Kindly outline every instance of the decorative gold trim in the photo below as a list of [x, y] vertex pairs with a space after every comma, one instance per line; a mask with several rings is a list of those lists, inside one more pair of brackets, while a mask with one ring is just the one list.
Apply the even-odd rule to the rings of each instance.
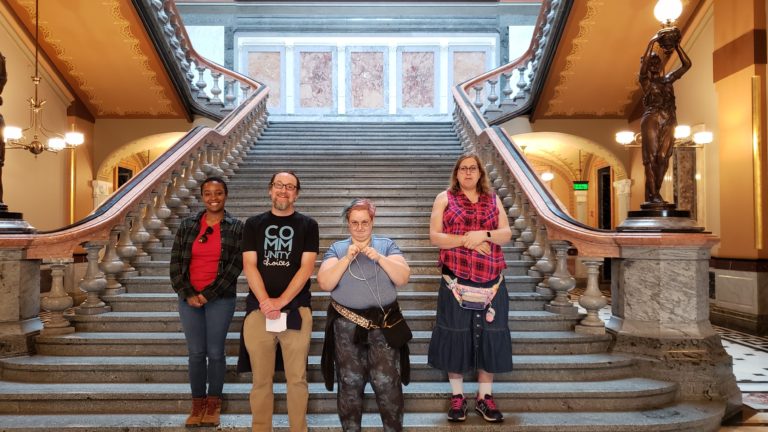
[[762, 116], [761, 111], [761, 80], [760, 76], [752, 76], [751, 82], [752, 86], [752, 146], [753, 160], [754, 190], [754, 207], [755, 229], [755, 246], [758, 250], [763, 249], [763, 202], [762, 197], [763, 191], [762, 178], [763, 174], [762, 169], [762, 151], [761, 120]]

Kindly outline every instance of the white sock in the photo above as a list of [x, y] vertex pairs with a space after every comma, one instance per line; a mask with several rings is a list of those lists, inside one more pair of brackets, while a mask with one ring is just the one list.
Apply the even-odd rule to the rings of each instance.
[[482, 382], [478, 384], [478, 393], [477, 397], [478, 399], [482, 399], [487, 395], [491, 395], [492, 393], [492, 382]]
[[463, 378], [449, 378], [449, 382], [451, 387], [452, 395], [456, 395], [460, 394], [463, 395]]

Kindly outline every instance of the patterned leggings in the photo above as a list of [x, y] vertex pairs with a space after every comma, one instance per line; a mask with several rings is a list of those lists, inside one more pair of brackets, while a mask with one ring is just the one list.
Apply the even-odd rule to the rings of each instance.
[[343, 432], [357, 432], [361, 430], [361, 424], [365, 384], [369, 380], [374, 391], [383, 425], [383, 432], [397, 432], [402, 431], [404, 404], [400, 374], [399, 351], [390, 347], [387, 343], [381, 330], [369, 330], [368, 345], [357, 345], [352, 342], [357, 325], [344, 318], [340, 317], [334, 321], [335, 349], [338, 387], [337, 405]]

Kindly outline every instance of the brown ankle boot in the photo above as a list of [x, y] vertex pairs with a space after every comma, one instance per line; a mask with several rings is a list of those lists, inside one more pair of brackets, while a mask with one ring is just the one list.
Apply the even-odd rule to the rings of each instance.
[[197, 427], [201, 426], [201, 422], [206, 412], [206, 398], [205, 397], [201, 398], [192, 398], [192, 406], [190, 415], [186, 418], [185, 427]]
[[212, 396], [208, 396], [206, 404], [205, 414], [203, 416], [201, 422], [201, 426], [218, 426], [220, 422], [221, 405], [222, 401], [220, 397]]

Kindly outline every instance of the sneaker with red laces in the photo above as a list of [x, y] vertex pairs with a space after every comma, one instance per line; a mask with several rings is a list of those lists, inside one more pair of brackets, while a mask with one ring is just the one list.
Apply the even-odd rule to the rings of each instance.
[[466, 420], [467, 404], [466, 398], [460, 394], [451, 396], [450, 404], [450, 408], [448, 414], [448, 420], [452, 422], [462, 422]]
[[493, 399], [493, 396], [487, 393], [483, 399], [477, 399], [475, 409], [486, 421], [491, 422], [503, 422], [503, 415], [498, 409]]

